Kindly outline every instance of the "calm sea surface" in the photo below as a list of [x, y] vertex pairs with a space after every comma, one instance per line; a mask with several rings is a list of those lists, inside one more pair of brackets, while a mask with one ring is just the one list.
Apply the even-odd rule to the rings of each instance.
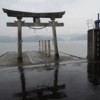
[[[62, 52], [74, 55], [82, 57], [86, 57], [87, 55], [87, 41], [59, 41], [58, 44], [58, 50]], [[16, 51], [17, 53], [17, 43], [0, 43], [0, 55], [4, 54], [6, 52]], [[35, 51], [38, 51], [39, 47], [37, 46], [39, 46], [38, 42], [28, 42], [26, 43], [22, 43], [22, 48], [23, 46], [22, 50], [25, 51], [33, 51], [31, 50]], [[51, 49], [53, 49], [54, 50], [52, 41], [51, 43]]]

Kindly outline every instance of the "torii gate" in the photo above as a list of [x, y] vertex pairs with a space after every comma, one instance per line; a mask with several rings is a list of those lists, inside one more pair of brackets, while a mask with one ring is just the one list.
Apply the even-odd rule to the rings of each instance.
[[[17, 11], [5, 9], [3, 7], [3, 10], [6, 14], [7, 12], [8, 17], [17, 17], [18, 21], [13, 22], [15, 23], [8, 22], [7, 25], [8, 26], [18, 27], [18, 61], [21, 62], [23, 61], [22, 54], [22, 38], [21, 27], [24, 26], [22, 27], [37, 26], [45, 26], [52, 27], [53, 31], [54, 48], [55, 53], [54, 57], [56, 58], [54, 59], [59, 59], [59, 56], [57, 43], [56, 30], [56, 26], [64, 26], [64, 24], [62, 23], [55, 22], [55, 18], [62, 18], [63, 14], [65, 14], [65, 11], [61, 12], [44, 13], [33, 13], [29, 12]], [[33, 18], [33, 23], [26, 23], [23, 21], [21, 21], [22, 17], [28, 17], [26, 18], [31, 17]], [[40, 18], [50, 18], [52, 21], [48, 23], [40, 23]]]

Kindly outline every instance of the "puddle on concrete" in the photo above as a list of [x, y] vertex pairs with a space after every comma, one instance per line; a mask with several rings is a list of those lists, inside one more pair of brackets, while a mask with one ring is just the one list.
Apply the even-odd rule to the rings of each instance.
[[[25, 67], [21, 65], [20, 63], [18, 67], [6, 68], [4, 68], [0, 69], [0, 100], [100, 100], [100, 85], [99, 87], [100, 81], [100, 74], [99, 76], [100, 70], [100, 65], [96, 63], [90, 62], [87, 65], [87, 62], [76, 62], [78, 63], [73, 63], [69, 64], [65, 63], [61, 64], [57, 63], [50, 65], [49, 64], [40, 66], [25, 66]], [[94, 84], [97, 83], [98, 81], [98, 84]]]

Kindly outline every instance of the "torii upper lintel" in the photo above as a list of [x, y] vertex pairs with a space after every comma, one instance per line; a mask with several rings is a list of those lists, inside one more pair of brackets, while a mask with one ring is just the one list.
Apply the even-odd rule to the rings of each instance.
[[42, 18], [62, 18], [62, 17], [65, 13], [65, 11], [60, 12], [56, 12], [42, 13], [35, 13], [31, 12], [19, 11], [12, 10], [4, 9], [3, 7], [3, 12], [4, 10], [5, 14], [6, 12], [9, 17], [22, 17], [20, 18], [25, 17], [34, 17], [39, 18], [37, 17]]

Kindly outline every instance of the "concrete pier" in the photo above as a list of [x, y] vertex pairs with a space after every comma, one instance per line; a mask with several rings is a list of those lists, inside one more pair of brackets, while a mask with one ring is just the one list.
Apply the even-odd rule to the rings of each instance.
[[[78, 57], [67, 54], [64, 54], [59, 52], [60, 58], [59, 60], [55, 61], [54, 52], [52, 49], [51, 54], [50, 56], [44, 54], [44, 53], [37, 51], [30, 51], [22, 52], [23, 56], [23, 63], [22, 64], [26, 66], [26, 65], [30, 65], [43, 64], [49, 63], [62, 62], [66, 61], [67, 62], [71, 61], [86, 60], [85, 58]], [[3, 54], [0, 58], [0, 66], [3, 66], [5, 67], [8, 66], [6, 67], [11, 66], [17, 66], [18, 65], [17, 58], [17, 52], [10, 52]]]

